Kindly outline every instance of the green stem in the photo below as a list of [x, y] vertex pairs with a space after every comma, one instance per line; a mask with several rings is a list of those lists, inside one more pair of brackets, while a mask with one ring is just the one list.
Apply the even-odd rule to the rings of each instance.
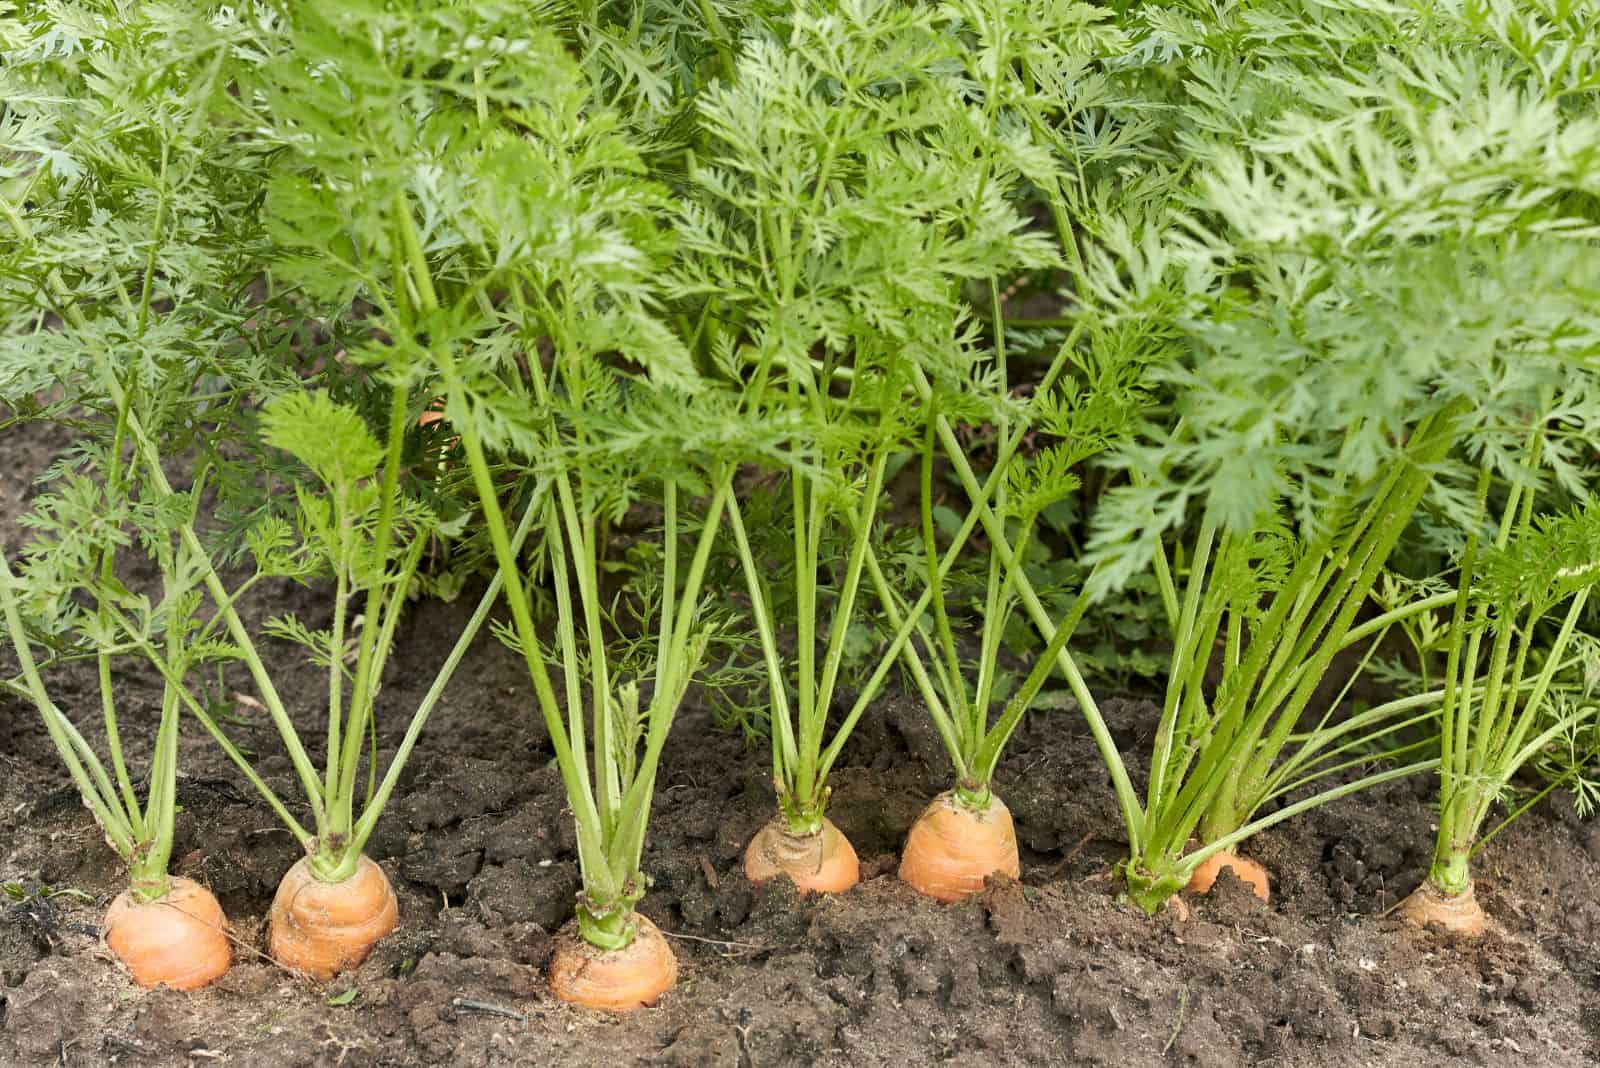
[[[138, 802], [124, 758], [116, 711], [115, 689], [111, 669], [111, 655], [107, 649], [96, 649], [97, 669], [105, 734], [115, 776], [121, 790], [124, 807], [129, 817], [135, 838], [141, 838], [145, 832]], [[125, 493], [122, 475], [122, 456], [126, 435], [131, 396], [125, 394], [119, 407], [105, 485], [107, 494]], [[114, 541], [108, 543], [100, 559], [100, 589], [97, 593], [97, 610], [103, 628], [106, 621], [106, 614], [98, 603], [112, 583], [116, 548]]]
[[735, 76], [736, 60], [727, 30], [715, 8], [714, 0], [696, 0], [697, 7], [706, 25], [709, 37], [718, 56], [720, 70], [723, 77], [730, 80]]
[[[990, 540], [993, 551], [999, 553], [1003, 564], [1013, 572], [1018, 593], [1030, 617], [1048, 645], [1057, 629], [1012, 552], [1003, 526], [989, 506], [971, 466], [945, 417], [936, 417], [936, 428], [942, 447], [950, 460]], [[1138, 852], [1144, 833], [1144, 813], [1113, 738], [1075, 661], [1067, 649], [1062, 648], [1056, 659], [1078, 703], [1108, 770], [1132, 847]], [[926, 400], [932, 392], [920, 368], [913, 365], [912, 371], [919, 394]]]
[[[461, 441], [505, 590], [518, 641], [573, 810], [578, 844], [580, 870], [586, 891], [603, 900], [613, 899], [619, 889], [611, 883], [599, 813], [583, 767], [578, 766], [544, 660], [517, 558], [481, 441], [469, 427], [463, 427]], [[397, 191], [393, 213], [421, 310], [430, 315], [438, 309], [437, 295], [405, 193]], [[430, 349], [442, 372], [448, 393], [460, 396], [468, 395], [452, 354], [443, 346]]]
[[1423, 613], [1454, 606], [1459, 596], [1458, 591], [1450, 590], [1388, 610], [1350, 629], [1345, 635], [1339, 647], [1341, 651], [1355, 645], [1392, 625], [1403, 622]]
[[611, 835], [622, 792], [611, 732], [609, 704], [612, 697], [601, 612], [593, 512], [586, 503], [579, 507], [566, 472], [556, 476], [557, 503], [566, 531], [566, 569], [558, 569], [558, 582], [565, 582], [569, 572], [576, 583], [587, 645], [592, 722], [594, 782], [598, 784], [597, 805], [605, 835]]
[[344, 671], [342, 656], [346, 615], [350, 593], [347, 566], [350, 531], [343, 501], [335, 506], [339, 511], [337, 529], [340, 545], [337, 551], [334, 608], [329, 641], [328, 715], [324, 794], [328, 805], [328, 821], [323, 833], [327, 838], [344, 837], [338, 813], [341, 792], [340, 771], [342, 750], [341, 737], [343, 714], [342, 702]]
[[[956, 643], [948, 618], [943, 582], [932, 581], [931, 576], [937, 573], [939, 556], [936, 540], [933, 513], [933, 460], [935, 455], [934, 426], [930, 417], [926, 430], [920, 466], [920, 509], [925, 563], [930, 577], [929, 587], [932, 592], [932, 607], [938, 646], [944, 657], [944, 679], [950, 714], [956, 727], [957, 750], [962, 763], [969, 763], [973, 752], [973, 738], [968, 729], [971, 716]], [[930, 416], [937, 415], [938, 405], [936, 397], [930, 405]]]
[[784, 769], [793, 766], [797, 758], [792, 719], [787, 696], [787, 683], [777, 648], [774, 619], [765, 596], [761, 573], [755, 561], [737, 500], [729, 502], [729, 522], [735, 536], [735, 546], [745, 575], [752, 616], [755, 622], [769, 681], [770, 723], [772, 734], [773, 777], [775, 788], [781, 793], [786, 789], [788, 781]]
[[843, 584], [836, 602], [821, 682], [816, 695], [816, 705], [808, 710], [811, 718], [808, 730], [802, 726], [801, 766], [810, 777], [808, 794], [815, 796], [825, 784], [819, 774], [818, 759], [823, 748], [822, 740], [845, 649], [848, 627], [853, 615], [874, 527], [877, 507], [881, 499], [887, 448], [880, 447], [872, 466], [865, 495], [851, 525], [854, 533], [854, 542]]
[[[497, 565], [504, 580], [508, 602], [526, 667], [534, 684], [538, 704], [557, 757], [557, 761], [573, 810], [579, 849], [580, 869], [586, 890], [605, 900], [617, 891], [612, 884], [605, 858], [601, 820], [595, 801], [575, 763], [560, 709], [542, 656], [525, 589], [483, 449], [475, 434], [463, 429], [462, 442], [493, 545]], [[445, 362], [448, 388], [455, 394], [465, 390], [449, 358], [441, 353], [440, 358]]]
[[1004, 747], [1055, 667], [1056, 663], [1083, 617], [1089, 604], [1089, 597], [1080, 594], [1069, 613], [1055, 629], [1046, 647], [1023, 684], [1009, 702], [999, 721], [985, 736], [983, 744], [973, 762], [973, 779], [986, 785], [992, 778]]
[[[1441, 712], [1441, 742], [1440, 785], [1441, 815], [1447, 799], [1453, 793], [1458, 777], [1465, 774], [1464, 760], [1467, 753], [1463, 731], [1469, 726], [1469, 718], [1461, 713], [1460, 704], [1465, 698], [1462, 674], [1463, 647], [1467, 631], [1466, 622], [1471, 585], [1475, 577], [1479, 533], [1475, 530], [1469, 534], [1459, 567], [1457, 598], [1453, 608], [1445, 674], [1446, 690]], [[1490, 469], [1487, 456], [1480, 464], [1477, 492], [1478, 514], [1483, 514], [1490, 483]], [[1466, 670], [1469, 680], [1476, 669], [1470, 659]]]
[[49, 698], [32, 655], [16, 596], [16, 581], [3, 550], [0, 546], [0, 604], [28, 691], [43, 719], [48, 733], [80, 793], [113, 847], [126, 862], [131, 860], [135, 845], [131, 824], [126, 814], [121, 811], [116, 792], [92, 751], [83, 746], [81, 752], [84, 759], [80, 763], [80, 750], [74, 746], [72, 736], [75, 732], [64, 716]]
[[1196, 621], [1204, 593], [1208, 591], [1207, 581], [1211, 550], [1217, 527], [1214, 516], [1208, 511], [1203, 521], [1192, 559], [1188, 584], [1173, 639], [1173, 657], [1161, 719], [1156, 730], [1146, 800], [1152, 809], [1162, 807], [1166, 798], [1166, 782], [1174, 743], [1178, 733], [1178, 717], [1183, 708], [1185, 697], [1196, 697], [1195, 691], [1190, 685], [1190, 663], [1206, 659], [1210, 647], [1195, 649]]
[[129, 865], [130, 886], [136, 898], [145, 902], [156, 901], [165, 896], [170, 887], [168, 872], [173, 844], [176, 809], [176, 779], [179, 714], [179, 697], [170, 685], [164, 689], [162, 714], [152, 756], [146, 818], [147, 832], [138, 842]]
[[[428, 721], [454, 674], [488, 617], [505, 583], [502, 573], [497, 571], [479, 600], [475, 609], [417, 707], [407, 730], [385, 774], [352, 830], [350, 852], [358, 858], [371, 836]], [[508, 545], [512, 555], [518, 554], [544, 503], [549, 483], [539, 482]]]
[[[927, 673], [913, 643], [908, 640], [903, 643], [902, 655], [955, 769], [957, 781], [964, 779], [969, 775], [965, 743], [958, 736], [958, 729], [939, 696], [938, 689]], [[956, 556], [948, 552], [930, 576], [922, 598], [909, 612], [903, 613], [884, 575], [875, 551], [869, 547], [867, 559], [868, 573], [890, 626], [899, 634], [910, 635], [920, 619], [922, 607], [930, 602], [929, 593], [933, 586], [940, 584]], [[937, 665], [934, 652], [930, 649], [930, 660]], [[892, 663], [892, 658], [885, 657], [883, 663]], [[964, 534], [957, 543], [965, 543]]]
[[[645, 750], [632, 783], [622, 801], [617, 830], [612, 847], [614, 874], [635, 877], [628, 881], [638, 882], [637, 873], [641, 862], [660, 756], [690, 680], [688, 654], [701, 593], [711, 555], [725, 512], [731, 510], [733, 470], [721, 475], [702, 526], [700, 538], [685, 581], [681, 611], [677, 612], [669, 643], [664, 647], [658, 646], [657, 658], [668, 663], [664, 684], [652, 695]], [[669, 528], [669, 534], [675, 536], [675, 528]]]
[[[329, 807], [334, 811], [341, 830], [348, 836], [352, 828], [354, 784], [363, 725], [373, 719], [373, 705], [389, 642], [383, 640], [389, 613], [384, 610], [386, 597], [396, 605], [404, 599], [412, 570], [403, 567], [398, 578], [386, 584], [385, 580], [394, 525], [394, 509], [399, 496], [399, 475], [409, 414], [408, 391], [397, 386], [391, 388], [385, 453], [372, 558], [376, 570], [363, 603], [363, 620], [350, 698], [349, 725], [340, 759], [339, 773], [334, 780], [340, 788], [329, 785]], [[338, 750], [330, 746], [330, 762]], [[421, 545], [415, 548], [420, 559]]]

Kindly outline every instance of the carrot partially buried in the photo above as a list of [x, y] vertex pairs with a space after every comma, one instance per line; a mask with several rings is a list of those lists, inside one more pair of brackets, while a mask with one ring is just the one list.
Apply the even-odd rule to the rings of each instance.
[[164, 986], [183, 991], [195, 990], [221, 977], [231, 965], [231, 951], [226, 931], [226, 920], [220, 905], [209, 890], [186, 878], [169, 876], [167, 893], [158, 898], [143, 901], [131, 890], [122, 892], [112, 903], [105, 917], [105, 940], [139, 985], [146, 987]]
[[560, 933], [549, 970], [550, 989], [561, 1000], [591, 1009], [614, 1012], [629, 1012], [656, 1004], [676, 984], [678, 972], [677, 958], [655, 924], [636, 912], [627, 920], [632, 930], [632, 939], [619, 949], [603, 949], [581, 938], [575, 922]]
[[[28, 692], [60, 757], [110, 844], [128, 865], [130, 888], [114, 899], [104, 918], [105, 942], [142, 987], [167, 986], [184, 992], [204, 986], [224, 974], [232, 961], [225, 916], [211, 891], [188, 879], [167, 874], [175, 833], [180, 708], [176, 681], [167, 679], [152, 754], [147, 793], [141, 806], [130, 781], [115, 726], [117, 699], [107, 656], [101, 655], [102, 708], [108, 725], [106, 741], [118, 783], [47, 693], [22, 615], [17, 580], [0, 546], [0, 620], [9, 636]], [[109, 575], [111, 557], [108, 549], [104, 565]]]
[[849, 889], [860, 881], [859, 862], [853, 846], [829, 819], [823, 818], [821, 830], [808, 834], [793, 834], [783, 816], [768, 822], [751, 840], [744, 857], [745, 872], [751, 882], [760, 885], [782, 875], [789, 877], [801, 892], [839, 893]]
[[394, 930], [398, 922], [398, 904], [394, 893], [380, 866], [362, 855], [352, 876], [340, 882], [323, 882], [314, 875], [307, 858], [297, 862], [281, 881], [270, 912], [272, 958], [280, 965], [324, 981], [365, 961], [377, 942]]
[[990, 795], [985, 806], [976, 808], [963, 804], [953, 792], [946, 792], [933, 799], [910, 830], [899, 870], [899, 878], [924, 895], [950, 903], [981, 891], [989, 874], [1003, 874], [1015, 879], [1020, 876], [1020, 860], [1014, 825], [1009, 809], [996, 797]]
[[1256, 897], [1265, 902], [1270, 899], [1270, 877], [1265, 867], [1259, 863], [1225, 850], [1214, 854], [1196, 868], [1186, 888], [1194, 893], [1208, 894], [1223, 870], [1231, 870], [1235, 876], [1250, 887]]
[[1452, 894], [1438, 887], [1431, 879], [1427, 879], [1400, 903], [1399, 913], [1402, 918], [1419, 927], [1437, 926], [1449, 934], [1469, 938], [1480, 935], [1486, 930], [1486, 915], [1476, 899], [1473, 886], [1469, 881], [1464, 891]]

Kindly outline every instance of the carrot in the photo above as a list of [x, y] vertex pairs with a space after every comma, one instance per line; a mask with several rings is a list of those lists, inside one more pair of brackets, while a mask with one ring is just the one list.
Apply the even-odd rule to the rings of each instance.
[[[445, 421], [445, 398], [437, 395], [420, 414], [416, 424], [418, 428], [425, 429]], [[453, 435], [444, 440], [437, 448], [435, 456], [438, 472], [442, 473], [447, 469], [449, 453], [459, 444], [460, 439], [459, 435]]]
[[858, 858], [850, 842], [829, 819], [823, 818], [821, 831], [808, 835], [792, 834], [784, 818], [780, 816], [767, 823], [751, 840], [744, 857], [745, 873], [752, 883], [760, 885], [780, 875], [788, 876], [800, 892], [836, 893], [848, 890], [860, 881]]
[[1209, 893], [1222, 870], [1229, 869], [1239, 879], [1249, 885], [1257, 897], [1266, 903], [1270, 897], [1270, 877], [1264, 865], [1226, 850], [1214, 854], [1196, 868], [1186, 886], [1189, 891], [1202, 894]]
[[648, 918], [635, 912], [628, 921], [636, 927], [632, 940], [623, 948], [608, 950], [590, 944], [578, 935], [576, 922], [560, 932], [549, 970], [549, 986], [558, 999], [587, 1008], [612, 1012], [629, 1012], [653, 1005], [677, 982], [678, 968], [676, 957], [661, 932]]
[[270, 911], [272, 957], [278, 964], [324, 981], [363, 962], [377, 942], [394, 930], [398, 921], [398, 902], [381, 867], [363, 855], [354, 874], [340, 883], [326, 883], [314, 878], [307, 859], [300, 859], [281, 880]]
[[921, 894], [946, 902], [955, 902], [982, 890], [986, 876], [998, 872], [1014, 878], [1020, 877], [1019, 853], [1012, 816], [1002, 801], [991, 795], [988, 807], [978, 812], [958, 802], [953, 792], [940, 793], [923, 811], [909, 833], [899, 870], [899, 878]]
[[1435, 886], [1432, 880], [1425, 880], [1419, 887], [1404, 899], [1399, 907], [1399, 915], [1422, 929], [1436, 924], [1450, 934], [1468, 938], [1478, 937], [1486, 928], [1486, 915], [1476, 900], [1473, 885], [1469, 882], [1463, 893], [1449, 894]]
[[168, 877], [169, 890], [163, 897], [152, 901], [139, 901], [131, 890], [122, 892], [111, 904], [105, 918], [105, 942], [129, 970], [137, 984], [148, 988], [163, 985], [182, 991], [196, 990], [221, 977], [231, 965], [231, 951], [226, 932], [226, 919], [214, 894], [188, 878]]

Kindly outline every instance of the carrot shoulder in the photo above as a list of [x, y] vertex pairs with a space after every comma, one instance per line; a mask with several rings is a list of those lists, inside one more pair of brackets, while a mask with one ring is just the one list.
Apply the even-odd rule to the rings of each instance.
[[797, 835], [791, 833], [781, 815], [768, 823], [751, 839], [744, 858], [745, 873], [751, 882], [760, 885], [780, 875], [788, 876], [801, 892], [840, 893], [854, 886], [860, 881], [859, 863], [855, 850], [849, 841], [830, 820], [824, 818], [822, 829], [815, 834]]
[[647, 918], [636, 912], [629, 920], [636, 925], [633, 939], [622, 949], [608, 950], [591, 945], [578, 936], [575, 924], [569, 925], [558, 937], [549, 972], [550, 989], [561, 1000], [595, 1010], [628, 1013], [654, 1004], [676, 984], [678, 973], [677, 959], [660, 930]]
[[924, 895], [946, 902], [955, 902], [982, 890], [986, 877], [997, 872], [1017, 879], [1020, 875], [1020, 860], [1012, 815], [1002, 801], [992, 795], [987, 808], [979, 812], [959, 803], [951, 791], [934, 798], [910, 830], [899, 870], [899, 878]]
[[340, 883], [326, 883], [314, 878], [307, 859], [300, 859], [282, 879], [270, 911], [271, 931], [271, 955], [280, 965], [325, 980], [364, 962], [378, 941], [393, 931], [398, 923], [397, 899], [381, 867], [363, 855], [353, 876]]
[[231, 965], [231, 951], [226, 931], [226, 919], [217, 900], [208, 889], [184, 877], [170, 877], [168, 894], [154, 901], [141, 902], [126, 890], [111, 903], [105, 918], [106, 942], [141, 987], [165, 986], [184, 991], [196, 990], [221, 977]]
[[1435, 886], [1431, 880], [1426, 880], [1400, 904], [1399, 914], [1407, 921], [1419, 927], [1438, 926], [1449, 934], [1459, 937], [1472, 938], [1483, 934], [1487, 925], [1486, 915], [1477, 901], [1471, 882], [1462, 893], [1449, 894]]

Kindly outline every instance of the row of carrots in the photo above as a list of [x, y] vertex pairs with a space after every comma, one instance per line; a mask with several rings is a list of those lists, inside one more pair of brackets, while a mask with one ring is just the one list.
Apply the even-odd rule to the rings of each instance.
[[[36, 43], [7, 53], [0, 77], [7, 121], [37, 138], [0, 180], [0, 309], [9, 354], [26, 370], [3, 403], [60, 388], [77, 411], [81, 462], [36, 510], [16, 581], [0, 544], [0, 602], [27, 692], [131, 881], [105, 917], [107, 944], [142, 985], [195, 990], [223, 975], [232, 958], [228, 924], [204, 886], [169, 875], [179, 719], [198, 721], [308, 853], [283, 877], [268, 916], [268, 952], [280, 966], [323, 980], [358, 966], [399, 925], [398, 899], [364, 847], [449, 676], [503, 590], [512, 625], [498, 636], [522, 655], [578, 828], [577, 917], [558, 939], [549, 985], [560, 998], [611, 1011], [655, 1004], [675, 984], [678, 963], [660, 930], [635, 910], [658, 757], [716, 624], [697, 616], [724, 530], [735, 546], [770, 691], [775, 793], [781, 813], [748, 843], [751, 882], [846, 893], [861, 878], [850, 841], [825, 817], [828, 772], [890, 670], [903, 662], [951, 757], [952, 785], [910, 829], [898, 876], [947, 903], [1021, 871], [1011, 814], [989, 791], [1015, 726], [1053, 671], [1067, 680], [1114, 788], [1132, 854], [1124, 866], [1132, 898], [1149, 912], [1230, 870], [1265, 900], [1267, 872], [1229, 848], [1303, 807], [1404, 775], [1440, 771], [1440, 838], [1433, 873], [1406, 910], [1418, 922], [1475, 923], [1469, 865], [1485, 817], [1514, 774], [1562, 732], [1595, 716], [1543, 708], [1600, 578], [1600, 507], [1570, 446], [1600, 424], [1584, 313], [1594, 302], [1593, 135], [1548, 71], [1484, 89], [1463, 65], [1460, 98], [1416, 102], [1417, 86], [1446, 85], [1433, 68], [1404, 69], [1408, 41], [1480, 38], [1507, 71], [1524, 63], [1476, 30], [1374, 26], [1372, 99], [1350, 99], [1342, 46], [1319, 62], [1350, 121], [1295, 119], [1316, 136], [1220, 112], [1205, 92], [1146, 98], [1221, 72], [1274, 101], [1302, 60], [1268, 56], [1258, 34], [1183, 47], [1145, 14], [1054, 4], [798, 3], [727, 27], [670, 19], [690, 43], [635, 38], [641, 56], [701, 55], [701, 67], [605, 71], [617, 40], [583, 22], [530, 17], [527, 5], [492, 1], [268, 6], [248, 17], [107, 4], [101, 29], [20, 13]], [[1175, 636], [1147, 789], [1141, 798], [1067, 644], [1092, 598], [1141, 572], [1153, 581]], [[414, 715], [387, 772], [361, 767], [396, 629], [427, 547], [470, 524], [488, 532], [496, 577]], [[327, 767], [318, 770], [239, 615], [242, 592], [259, 577], [334, 578], [327, 631], [275, 620], [328, 674]], [[661, 506], [655, 675], [609, 663], [602, 559], [622, 479]], [[1309, 707], [1337, 653], [1426, 620], [1447, 638], [1441, 685], [1337, 721]], [[250, 545], [258, 573], [230, 589], [197, 512], [223, 476], [195, 453], [195, 484], [179, 491], [165, 472], [206, 426], [263, 435], [245, 504], [268, 518]], [[1096, 563], [1065, 619], [1056, 617], [1028, 576], [1044, 511], [1080, 496], [1080, 473], [1115, 446]], [[279, 800], [183, 680], [191, 667], [241, 661], [275, 724], [304, 797]], [[1391, 554], [1441, 471], [1462, 536], [1446, 544], [1455, 578], [1357, 625]], [[166, 684], [145, 800], [141, 803], [116, 741], [112, 657], [137, 654]], [[108, 763], [48, 696], [29, 647], [59, 649], [63, 633], [98, 661]], [[856, 603], [874, 601], [894, 638], [849, 714], [829, 725]], [[950, 569], [970, 539], [987, 547], [976, 680], [945, 604]], [[1009, 701], [995, 687], [1008, 614], [1033, 625], [1046, 649]], [[426, 468], [457, 463], [459, 509], [439, 514], [408, 492], [420, 402]], [[300, 393], [308, 323], [353, 342], [330, 392]], [[920, 527], [892, 546], [874, 533], [895, 472], [920, 475]], [[1501, 159], [1458, 116], [1545, 96]], [[1401, 746], [1415, 761], [1345, 782], [1375, 743], [1436, 716], [1432, 741]], [[1033, 320], [1003, 314], [1000, 280], [1037, 277], [1065, 318]], [[774, 525], [795, 596], [779, 613], [764, 583], [774, 564], [750, 533]], [[163, 588], [132, 595], [117, 578], [121, 553], [147, 552]], [[935, 464], [962, 483], [956, 534], [936, 520]], [[765, 513], [735, 491], [751, 468], [788, 481]], [[533, 619], [533, 584], [554, 576], [556, 640]], [[271, 475], [286, 452], [298, 461], [293, 503], [248, 496], [283, 493]], [[995, 444], [981, 475], [959, 439], [982, 426]], [[1497, 278], [1517, 315], [1481, 316]], [[1268, 810], [1306, 785], [1333, 775], [1340, 785]], [[1007, 371], [1026, 355], [1025, 400]]]
[[[313, 878], [304, 859], [283, 877], [269, 912], [270, 956], [278, 966], [324, 981], [360, 965], [399, 922], [398, 900], [382, 868], [364, 856], [355, 877], [343, 883], [325, 883]], [[167, 897], [141, 904], [130, 889], [118, 895], [103, 919], [106, 943], [140, 986], [195, 991], [222, 977], [233, 962], [229, 924], [213, 892], [191, 879], [174, 876]], [[898, 870], [899, 878], [922, 895], [951, 904], [982, 890], [989, 875], [1020, 878], [1019, 850], [1011, 812], [996, 798], [985, 814], [974, 813], [945, 793], [934, 799], [912, 825]], [[654, 1004], [677, 983], [678, 963], [665, 938], [652, 923], [640, 915], [641, 931], [624, 951], [607, 952], [576, 938], [563, 939], [548, 971], [551, 991], [563, 1000], [594, 1009], [624, 1012]], [[830, 820], [823, 834], [809, 841], [779, 835], [769, 823], [751, 840], [744, 857], [744, 873], [756, 886], [784, 877], [805, 893], [844, 893], [860, 881], [859, 861], [850, 841]], [[1269, 875], [1258, 862], [1224, 853], [1197, 870], [1189, 889], [1207, 893], [1223, 869], [1229, 869], [1266, 901]]]

